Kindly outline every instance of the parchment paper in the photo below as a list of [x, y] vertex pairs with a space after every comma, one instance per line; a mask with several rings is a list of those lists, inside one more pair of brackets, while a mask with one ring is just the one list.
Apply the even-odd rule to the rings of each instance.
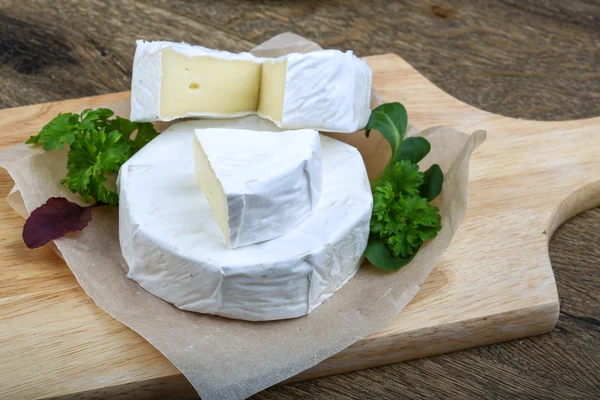
[[[118, 238], [118, 213], [116, 208], [102, 207], [94, 209], [92, 222], [84, 230], [55, 241], [56, 247], [85, 291], [103, 310], [141, 335], [166, 356], [188, 379], [203, 399], [235, 399], [244, 398], [306, 370], [357, 341], [384, 328], [415, 295], [449, 244], [465, 213], [467, 200], [468, 166], [470, 155], [485, 139], [485, 132], [479, 131], [470, 136], [446, 127], [436, 127], [421, 132], [432, 143], [432, 152], [421, 164], [425, 169], [435, 160], [445, 172], [444, 188], [436, 202], [441, 211], [443, 228], [437, 237], [421, 249], [414, 261], [400, 270], [392, 273], [379, 270], [366, 263], [349, 283], [309, 315], [298, 319], [259, 323], [233, 320], [181, 311], [147, 292], [135, 282], [126, 278]], [[58, 182], [65, 174], [66, 152], [45, 152], [38, 146], [20, 144], [0, 152], [0, 165], [7, 169], [18, 187], [9, 196], [9, 202], [17, 212], [25, 216], [52, 196], [63, 196], [75, 201], [81, 201]], [[254, 50], [260, 56], [279, 56], [292, 51], [307, 51], [319, 49], [317, 45], [295, 35], [283, 33]], [[365, 142], [362, 131], [342, 137], [346, 141], [357, 144], [365, 158], [382, 145], [380, 137], [374, 136]], [[383, 164], [377, 160], [370, 169], [371, 174]]]

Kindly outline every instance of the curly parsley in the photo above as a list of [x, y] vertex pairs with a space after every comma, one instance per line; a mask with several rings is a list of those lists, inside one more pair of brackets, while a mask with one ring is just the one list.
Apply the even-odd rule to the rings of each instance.
[[394, 257], [408, 257], [414, 255], [425, 241], [435, 237], [441, 228], [439, 210], [430, 204], [426, 198], [420, 197], [419, 190], [424, 181], [424, 174], [418, 170], [418, 166], [407, 160], [401, 160], [394, 165], [387, 174], [386, 179], [378, 186], [374, 188], [374, 205], [371, 223], [371, 232], [379, 235], [387, 244]]
[[[117, 174], [121, 166], [134, 154], [158, 134], [151, 123], [136, 123], [120, 117], [111, 118], [114, 114], [111, 110], [104, 108], [93, 110], [84, 110], [81, 114], [71, 113], [60, 114], [43, 127], [39, 134], [31, 137], [26, 143], [32, 144], [39, 143], [43, 145], [44, 150], [61, 150], [65, 144], [70, 146], [67, 158], [67, 176], [60, 181], [70, 190], [81, 195], [85, 202], [96, 201], [114, 206], [118, 204], [118, 194], [106, 186], [107, 176]], [[130, 137], [137, 131], [134, 139]]]

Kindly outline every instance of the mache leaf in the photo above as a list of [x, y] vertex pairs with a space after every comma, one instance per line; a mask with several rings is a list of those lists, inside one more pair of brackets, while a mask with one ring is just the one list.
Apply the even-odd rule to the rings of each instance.
[[428, 140], [423, 137], [416, 136], [414, 137], [410, 137], [403, 140], [399, 147], [393, 160], [393, 163], [403, 160], [408, 160], [416, 165], [419, 162], [430, 152], [431, 146]]
[[420, 196], [425, 198], [429, 201], [431, 201], [437, 197], [440, 193], [442, 189], [444, 177], [442, 170], [438, 164], [433, 164], [424, 174], [424, 180], [423, 184], [419, 187]]
[[369, 262], [378, 268], [385, 270], [397, 270], [409, 263], [413, 259], [415, 255], [407, 257], [394, 257], [387, 245], [378, 235], [371, 235], [369, 239], [367, 247], [365, 251], [365, 256]]
[[407, 113], [405, 108], [401, 103], [394, 102], [380, 105], [372, 111], [370, 118], [365, 129], [365, 134], [368, 138], [372, 129], [381, 133], [390, 144], [392, 151], [392, 155], [391, 159], [394, 160], [397, 151], [400, 144], [404, 138], [406, 132], [408, 121]]

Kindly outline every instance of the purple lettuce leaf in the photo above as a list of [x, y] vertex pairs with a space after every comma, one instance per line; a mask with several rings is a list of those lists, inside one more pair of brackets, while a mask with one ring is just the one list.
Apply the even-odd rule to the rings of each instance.
[[92, 220], [91, 208], [97, 206], [102, 205], [102, 203], [97, 203], [91, 206], [83, 207], [63, 197], [52, 197], [44, 204], [33, 211], [25, 223], [22, 236], [25, 243], [29, 248], [38, 248], [53, 240], [61, 237], [70, 232], [82, 230]]

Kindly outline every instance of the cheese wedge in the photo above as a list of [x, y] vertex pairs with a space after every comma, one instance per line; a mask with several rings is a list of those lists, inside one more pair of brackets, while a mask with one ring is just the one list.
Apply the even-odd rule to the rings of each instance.
[[303, 54], [295, 53], [276, 59], [257, 58], [248, 53], [235, 54], [181, 43], [137, 41], [132, 80], [131, 119], [135, 121], [169, 121], [180, 118], [197, 116], [227, 118], [251, 114], [257, 114], [272, 121], [280, 128], [293, 129], [309, 128], [315, 130], [350, 133], [364, 128], [369, 120], [372, 72], [366, 63], [353, 55], [351, 51], [324, 50]]
[[167, 121], [188, 116], [200, 116], [225, 117], [251, 114], [258, 107], [262, 59], [257, 58], [248, 53], [237, 54], [179, 43], [137, 41], [132, 78], [131, 114], [130, 119], [134, 121]]
[[345, 53], [335, 50], [323, 50], [304, 54], [294, 53], [278, 59], [267, 59], [262, 63], [261, 88], [257, 115], [272, 120], [277, 126], [289, 129], [309, 128], [321, 131], [349, 133], [365, 128], [370, 116], [371, 71], [365, 62], [355, 57], [351, 51]]
[[299, 130], [279, 132], [269, 132], [239, 129], [214, 128], [210, 129], [196, 129], [194, 137], [194, 166], [197, 180], [212, 209], [229, 246], [234, 248], [273, 239], [289, 232], [303, 221], [316, 206], [320, 196], [322, 184], [321, 150], [318, 132], [313, 130]]
[[[321, 136], [323, 175], [323, 188], [317, 205], [304, 221], [287, 234], [268, 241], [232, 249], [226, 246], [221, 229], [202, 190], [196, 181], [193, 163], [194, 129], [214, 127], [241, 127], [252, 130], [279, 130], [272, 124], [253, 115], [241, 118], [224, 120], [195, 120], [174, 124], [138, 152], [121, 167], [118, 180], [120, 200], [119, 213], [119, 236], [122, 253], [128, 270], [128, 276], [150, 292], [184, 310], [254, 321], [294, 318], [309, 313], [343, 286], [359, 269], [368, 240], [372, 198], [369, 182], [362, 158], [355, 148], [325, 136]], [[285, 206], [277, 213], [286, 214]]]

